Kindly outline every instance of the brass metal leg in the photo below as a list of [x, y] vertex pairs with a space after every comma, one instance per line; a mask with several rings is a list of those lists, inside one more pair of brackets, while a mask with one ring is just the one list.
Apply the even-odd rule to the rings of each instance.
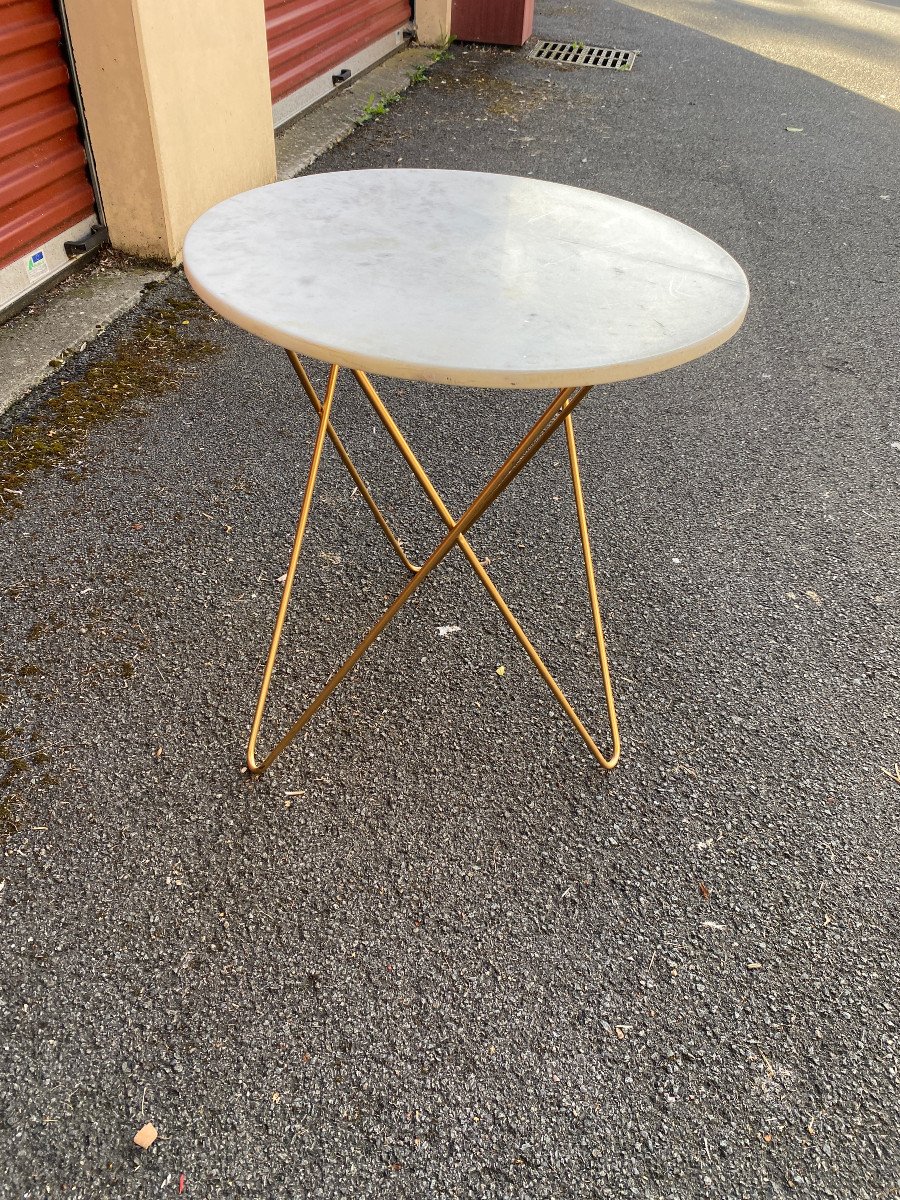
[[612, 753], [609, 759], [604, 758], [588, 736], [576, 725], [596, 758], [606, 770], [614, 768], [619, 760], [621, 746], [613, 693], [605, 646], [605, 642], [590, 546], [572, 418], [570, 413], [565, 420], [565, 429], [575, 501], [598, 652], [604, 686], [605, 697], [613, 746]]
[[[590, 549], [570, 409], [565, 424], [575, 498], [600, 662], [613, 744], [612, 755], [608, 758], [603, 755], [492, 581], [468, 541], [463, 537], [459, 537], [459, 545], [474, 571], [556, 698], [598, 762], [606, 769], [611, 769], [617, 764], [620, 753], [619, 735]], [[362, 372], [352, 371], [354, 376], [413, 472], [417, 480], [449, 529], [454, 529], [457, 524], [367, 377]]]
[[306, 489], [302, 503], [283, 591], [276, 619], [275, 627], [266, 662], [260, 691], [251, 728], [247, 752], [247, 766], [251, 772], [256, 773], [264, 769], [272, 759], [272, 755], [260, 764], [256, 761], [256, 744], [265, 707], [266, 700], [289, 603], [292, 587], [312, 500], [318, 470], [330, 421], [330, 414], [335, 392], [339, 370], [338, 366], [331, 366], [324, 401], [321, 406], [318, 430], [314, 445]]
[[[286, 749], [383, 631], [417, 588], [457, 544], [597, 761], [608, 770], [619, 760], [620, 744], [591, 557], [570, 414], [591, 388], [563, 388], [457, 522], [452, 516], [367, 377], [361, 371], [352, 372], [429, 499], [447, 525], [448, 532], [422, 566], [417, 568], [409, 562], [332, 428], [329, 418], [339, 369], [332, 367], [324, 400], [320, 401], [296, 355], [288, 354], [320, 419], [308, 480], [248, 746], [247, 765], [252, 774], [261, 773]], [[464, 535], [564, 422], [566, 430], [578, 518], [614, 750], [608, 759], [601, 752], [491, 580]], [[259, 761], [256, 756], [256, 744], [300, 551], [325, 437], [329, 437], [396, 552], [413, 575], [381, 617], [269, 753]]]

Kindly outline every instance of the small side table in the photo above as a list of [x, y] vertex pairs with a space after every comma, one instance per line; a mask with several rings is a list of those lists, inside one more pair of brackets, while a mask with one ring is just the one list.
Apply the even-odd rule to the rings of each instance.
[[[184, 248], [185, 271], [196, 292], [224, 317], [285, 349], [319, 421], [312, 458], [246, 753], [250, 772], [261, 773], [286, 749], [449, 551], [459, 548], [598, 763], [610, 770], [620, 759], [620, 743], [578, 465], [572, 414], [594, 386], [640, 377], [688, 362], [722, 344], [740, 328], [748, 305], [749, 287], [740, 266], [719, 246], [681, 223], [638, 205], [591, 191], [542, 181], [479, 173], [413, 170], [374, 170], [313, 175], [256, 189], [224, 201], [204, 214], [189, 231]], [[610, 750], [601, 750], [494, 584], [466, 537], [471, 527], [561, 426], [565, 435], [610, 730]], [[378, 621], [271, 749], [260, 756], [257, 743], [325, 442], [331, 442], [410, 578]], [[368, 376], [370, 372], [401, 379], [502, 390], [554, 388], [553, 399], [459, 518], [452, 515]], [[380, 510], [331, 423], [340, 371], [353, 377], [448, 530], [420, 566], [411, 560]], [[299, 358], [301, 353], [331, 364], [324, 395], [317, 394]]]

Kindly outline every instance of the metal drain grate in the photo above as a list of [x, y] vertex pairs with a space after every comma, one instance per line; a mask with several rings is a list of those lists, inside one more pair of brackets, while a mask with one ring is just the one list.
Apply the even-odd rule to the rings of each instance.
[[570, 43], [547, 41], [540, 41], [530, 52], [528, 56], [533, 59], [567, 65], [592, 67], [619, 70], [631, 70], [637, 57], [636, 51], [590, 46], [578, 42]]

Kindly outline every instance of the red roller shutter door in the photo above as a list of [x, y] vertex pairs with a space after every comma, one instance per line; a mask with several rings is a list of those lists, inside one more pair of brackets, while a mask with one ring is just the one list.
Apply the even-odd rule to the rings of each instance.
[[0, 0], [0, 310], [64, 265], [67, 261], [59, 235], [81, 235], [95, 218], [95, 199], [86, 169], [85, 153], [78, 134], [78, 116], [69, 89], [69, 72], [62, 52], [60, 27], [51, 0]]
[[273, 102], [283, 99], [410, 21], [412, 8], [408, 0], [265, 0], [270, 75]]

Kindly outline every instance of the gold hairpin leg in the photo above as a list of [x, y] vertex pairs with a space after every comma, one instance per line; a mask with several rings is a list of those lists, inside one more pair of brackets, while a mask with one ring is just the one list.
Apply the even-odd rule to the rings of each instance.
[[296, 569], [304, 536], [322, 453], [330, 422], [330, 414], [335, 392], [339, 370], [338, 366], [332, 366], [329, 373], [325, 396], [320, 408], [318, 429], [313, 449], [306, 489], [304, 495], [272, 639], [267, 657], [260, 691], [253, 719], [247, 752], [247, 766], [251, 772], [256, 773], [264, 769], [273, 759], [272, 755], [261, 764], [256, 762], [255, 749], [278, 649], [287, 612]]
[[591, 552], [572, 418], [570, 413], [565, 419], [565, 428], [570, 467], [588, 588], [594, 624], [596, 641], [603, 680], [605, 697], [613, 748], [609, 759], [604, 758], [586, 734], [581, 733], [593, 754], [606, 769], [613, 769], [619, 761], [621, 746], [613, 694]]
[[[577, 511], [588, 584], [613, 746], [612, 754], [607, 758], [602, 753], [484, 568], [472, 547], [464, 537], [459, 537], [459, 545], [475, 573], [510, 626], [533, 663], [598, 762], [606, 769], [612, 769], [619, 760], [620, 742], [591, 555], [570, 409], [565, 418], [565, 425]], [[359, 371], [352, 371], [354, 376], [431, 502], [451, 531], [457, 525], [420, 463], [365, 374]], [[583, 389], [579, 399], [589, 390]]]
[[[332, 428], [330, 415], [339, 369], [332, 366], [324, 399], [320, 401], [296, 355], [288, 354], [319, 417], [319, 426], [282, 596], [248, 744], [247, 766], [254, 775], [263, 772], [291, 743], [383, 631], [418, 587], [454, 546], [458, 545], [597, 761], [610, 770], [619, 760], [620, 744], [591, 557], [570, 414], [591, 388], [563, 388], [458, 521], [454, 519], [365, 374], [354, 370], [353, 374], [434, 507], [448, 526], [448, 532], [422, 566], [417, 568], [409, 562]], [[465, 539], [465, 534], [564, 422], [566, 431], [578, 517], [614, 750], [608, 759], [601, 752]], [[256, 745], [300, 551], [325, 438], [329, 437], [395, 550], [413, 575], [389, 607], [271, 751], [259, 761], [256, 755]]]

